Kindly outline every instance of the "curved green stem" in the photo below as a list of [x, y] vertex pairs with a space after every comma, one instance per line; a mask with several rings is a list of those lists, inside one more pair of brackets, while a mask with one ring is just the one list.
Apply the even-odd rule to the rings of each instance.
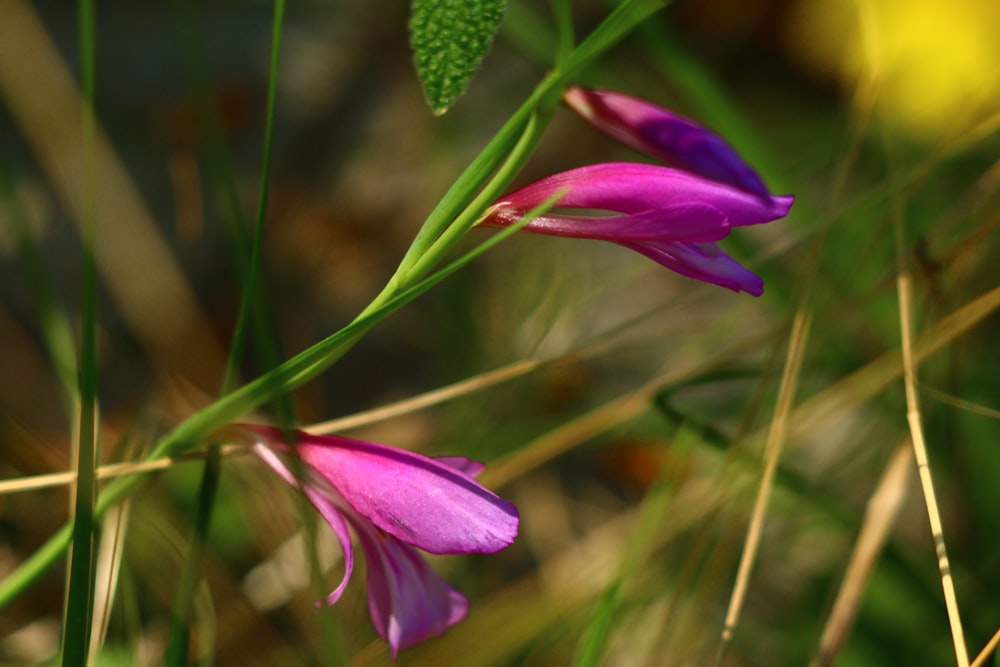
[[[386, 287], [359, 316], [341, 330], [187, 418], [157, 444], [147, 459], [155, 459], [178, 454], [194, 447], [215, 432], [272, 399], [311, 380], [331, 366], [377, 323], [409, 302], [487, 248], [515, 231], [518, 227], [507, 228], [472, 253], [436, 273], [426, 277], [468, 229], [472, 227], [495, 196], [507, 188], [538, 142], [545, 122], [558, 101], [561, 91], [579, 72], [651, 14], [667, 4], [667, 0], [625, 0], [589, 36], [578, 44], [555, 71], [548, 75], [456, 181], [429, 216]], [[0, 584], [0, 609], [8, 605], [58, 559], [70, 544], [70, 529], [65, 526]], [[98, 498], [94, 515], [99, 516], [109, 507], [121, 501], [146, 478], [135, 476], [119, 478], [107, 486]]]

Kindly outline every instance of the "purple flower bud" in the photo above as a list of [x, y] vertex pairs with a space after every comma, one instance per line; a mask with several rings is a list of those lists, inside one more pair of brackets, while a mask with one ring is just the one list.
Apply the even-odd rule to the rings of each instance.
[[687, 118], [645, 100], [616, 92], [572, 87], [565, 92], [564, 99], [567, 105], [596, 128], [629, 147], [687, 171], [743, 190], [767, 198], [768, 190], [759, 176], [723, 138]]
[[763, 196], [672, 168], [638, 163], [602, 163], [559, 173], [535, 182], [500, 199], [489, 210], [481, 225], [508, 226], [555, 196], [561, 195], [553, 209], [527, 223], [523, 229], [529, 232], [559, 236], [605, 240], [626, 246], [683, 275], [757, 296], [763, 292], [763, 281], [726, 254], [714, 243], [728, 235], [731, 227], [765, 223], [786, 216], [793, 202], [793, 196]]
[[388, 642], [393, 659], [398, 651], [439, 635], [465, 617], [469, 601], [440, 578], [423, 559], [417, 549], [437, 554], [494, 553], [510, 545], [516, 537], [519, 519], [516, 507], [481, 486], [472, 476], [483, 469], [483, 465], [460, 457], [433, 458], [376, 444], [336, 437], [294, 432], [295, 445], [286, 444], [286, 433], [276, 428], [242, 424], [234, 428], [239, 438], [254, 443], [254, 452], [291, 486], [302, 491], [330, 526], [345, 552], [345, 571], [342, 581], [325, 600], [330, 606], [340, 598], [352, 574], [354, 559], [348, 524], [356, 534], [367, 562], [369, 611], [376, 630]]

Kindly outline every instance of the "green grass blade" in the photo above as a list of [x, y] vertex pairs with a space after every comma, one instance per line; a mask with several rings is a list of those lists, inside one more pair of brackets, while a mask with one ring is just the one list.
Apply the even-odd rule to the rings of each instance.
[[573, 16], [571, 2], [567, 0], [552, 0], [552, 10], [557, 36], [555, 62], [559, 65], [565, 62], [572, 52], [574, 43]]
[[84, 99], [83, 133], [85, 142], [84, 195], [87, 202], [83, 241], [81, 328], [79, 382], [79, 425], [77, 435], [77, 477], [72, 534], [73, 547], [69, 558], [68, 588], [63, 630], [62, 663], [64, 667], [84, 666], [90, 651], [91, 629], [93, 618], [96, 477], [95, 473], [98, 441], [97, 410], [96, 308], [97, 290], [94, 251], [97, 221], [94, 152], [95, 129], [94, 110], [95, 48], [96, 29], [94, 3], [82, 0], [78, 5], [82, 79]]
[[[239, 313], [232, 341], [222, 391], [227, 393], [236, 382], [239, 365], [245, 354], [248, 340], [252, 332], [269, 368], [278, 363], [278, 346], [268, 320], [268, 310], [261, 287], [261, 262], [264, 226], [267, 208], [277, 89], [278, 68], [285, 11], [285, 0], [278, 0], [274, 6], [268, 89], [258, 205], [253, 237], [249, 251], [244, 250], [241, 227], [234, 230], [234, 242], [238, 267], [245, 267]], [[205, 549], [222, 471], [222, 458], [218, 447], [212, 447], [203, 469], [192, 536], [178, 586], [171, 623], [171, 636], [164, 664], [180, 667], [188, 664], [194, 597], [202, 578]], [[290, 403], [283, 393], [276, 397], [277, 409], [284, 423], [290, 423], [293, 417]]]
[[[164, 659], [164, 665], [182, 667], [189, 664], [189, 656], [193, 608], [195, 595], [201, 581], [205, 550], [222, 470], [222, 461], [219, 447], [215, 446], [210, 449], [203, 470], [203, 474], [200, 486], [193, 532], [178, 585], [171, 622], [170, 639]], [[201, 647], [203, 654], [208, 652], [205, 647]]]

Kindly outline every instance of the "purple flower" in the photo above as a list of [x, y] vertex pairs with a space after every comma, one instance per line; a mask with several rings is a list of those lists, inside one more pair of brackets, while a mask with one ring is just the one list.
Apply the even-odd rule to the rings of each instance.
[[756, 172], [746, 164], [724, 139], [687, 118], [645, 100], [612, 91], [572, 87], [565, 92], [563, 98], [567, 105], [596, 128], [627, 146], [687, 171], [755, 194], [765, 199], [769, 196], [768, 190]]
[[[439, 635], [465, 617], [469, 601], [440, 578], [424, 560], [415, 547], [434, 554], [494, 553], [512, 544], [518, 530], [518, 512], [514, 506], [483, 487], [473, 477], [485, 466], [461, 457], [435, 458], [371, 443], [301, 432], [287, 433], [272, 427], [244, 425], [237, 427], [240, 439], [252, 441], [255, 453], [288, 483], [303, 492], [330, 526], [344, 550], [345, 571], [342, 581], [328, 596], [325, 604], [332, 605], [340, 598], [352, 574], [354, 559], [348, 523], [356, 534], [367, 562], [369, 611], [376, 630], [387, 642], [394, 659], [398, 651]], [[295, 439], [295, 445], [285, 444], [289, 435]]]
[[550, 235], [611, 241], [626, 246], [683, 275], [757, 296], [763, 292], [763, 281], [721, 250], [715, 242], [727, 236], [731, 227], [764, 223], [786, 216], [793, 202], [793, 196], [762, 195], [677, 169], [638, 163], [601, 163], [556, 174], [531, 184], [501, 198], [490, 208], [481, 224], [492, 226], [507, 226], [516, 222], [527, 213], [558, 196], [556, 207], [525, 224], [524, 231]]

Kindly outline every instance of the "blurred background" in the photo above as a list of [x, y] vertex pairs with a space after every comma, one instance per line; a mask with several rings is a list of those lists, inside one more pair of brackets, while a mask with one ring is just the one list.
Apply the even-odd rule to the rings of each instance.
[[[671, 4], [590, 69], [581, 82], [643, 96], [701, 121], [730, 140], [776, 192], [798, 196], [790, 218], [734, 232], [722, 245], [767, 281], [759, 300], [685, 279], [615, 245], [517, 235], [379, 326], [331, 370], [293, 395], [296, 417], [303, 425], [362, 412], [479, 376], [449, 401], [389, 419], [371, 419], [344, 434], [433, 454], [467, 456], [488, 462], [484, 483], [520, 506], [523, 527], [516, 545], [497, 555], [435, 558], [435, 567], [472, 601], [470, 616], [440, 639], [400, 654], [399, 665], [686, 665], [882, 665], [942, 665], [955, 661], [935, 552], [910, 450], [901, 365], [898, 272], [910, 274], [921, 413], [969, 650], [974, 657], [1000, 627], [1000, 366], [996, 227], [1000, 224], [1000, 5], [990, 0], [749, 1], [687, 0]], [[170, 426], [217, 396], [240, 299], [234, 231], [252, 224], [258, 193], [272, 8], [268, 3], [104, 2], [98, 6], [96, 68], [101, 458], [105, 464], [135, 460]], [[443, 118], [429, 112], [411, 63], [405, 2], [291, 2], [284, 31], [264, 259], [265, 284], [284, 358], [342, 327], [377, 294], [434, 204], [545, 73], [555, 41], [548, 3], [510, 0], [503, 29], [467, 92]], [[71, 470], [72, 421], [51, 318], [79, 321], [82, 247], [77, 15], [67, 3], [8, 0], [0, 33], [0, 388], [0, 481]], [[362, 575], [331, 610], [313, 607], [340, 577], [340, 556], [314, 515], [254, 460], [227, 457], [192, 628], [192, 665], [388, 665], [388, 653], [370, 625]], [[104, 626], [95, 665], [154, 665], [162, 659], [177, 579], [187, 549], [202, 465], [191, 461], [158, 475], [105, 524]], [[770, 503], [742, 614], [723, 656], [721, 636], [792, 341], [802, 349]], [[65, 573], [57, 568], [0, 615], [0, 662], [43, 664], [58, 652]], [[11, 571], [65, 522], [70, 506], [69, 486], [22, 490], [0, 485], [0, 577]], [[518, 182], [594, 162], [641, 159], [561, 110]], [[604, 2], [573, 2], [578, 38], [608, 14]], [[874, 550], [869, 566], [844, 582], [858, 544]], [[251, 350], [241, 377], [254, 378], [267, 364]], [[493, 232], [473, 230], [468, 247]]]

